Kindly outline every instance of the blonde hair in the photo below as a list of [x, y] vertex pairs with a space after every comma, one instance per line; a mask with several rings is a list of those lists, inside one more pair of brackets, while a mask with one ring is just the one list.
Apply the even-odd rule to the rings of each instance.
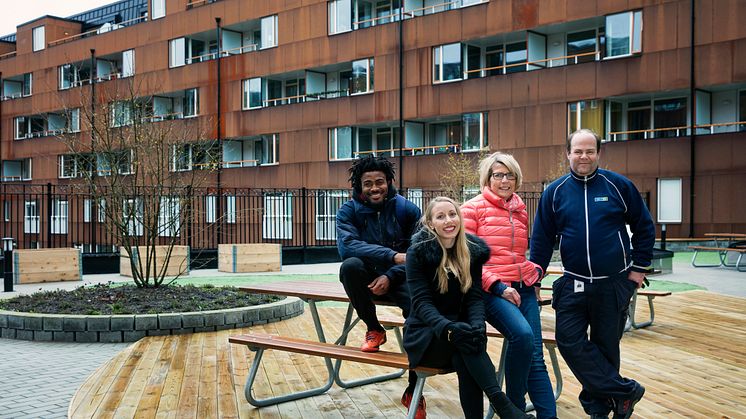
[[479, 173], [480, 185], [483, 187], [490, 187], [490, 179], [492, 175], [492, 166], [496, 163], [502, 164], [512, 173], [516, 176], [516, 185], [515, 189], [518, 190], [522, 183], [522, 174], [520, 166], [517, 161], [512, 155], [500, 152], [496, 152], [481, 160], [479, 164]]
[[[466, 293], [472, 285], [472, 280], [470, 272], [470, 253], [464, 227], [463, 220], [459, 206], [451, 198], [440, 196], [431, 200], [426, 209], [421, 219], [421, 224], [425, 230], [431, 233], [434, 241], [436, 239], [442, 250], [442, 257], [437, 271], [438, 285], [438, 289], [441, 294], [445, 294], [448, 289], [448, 276], [449, 270], [459, 280], [461, 292]], [[432, 212], [435, 205], [444, 201], [453, 205], [459, 218], [460, 222], [459, 230], [455, 240], [452, 253], [448, 252], [437, 233], [430, 226], [432, 219]]]

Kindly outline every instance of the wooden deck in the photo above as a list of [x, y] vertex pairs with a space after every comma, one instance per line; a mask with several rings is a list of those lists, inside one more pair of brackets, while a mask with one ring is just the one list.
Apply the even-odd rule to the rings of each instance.
[[[404, 417], [405, 409], [398, 403], [407, 378], [345, 390], [335, 386], [324, 395], [259, 409], [250, 406], [244, 399], [243, 388], [253, 354], [246, 347], [228, 344], [228, 335], [251, 330], [310, 339], [316, 337], [309, 312], [291, 320], [245, 329], [188, 335], [144, 338], [123, 351], [92, 374], [79, 389], [70, 404], [69, 415], [74, 418], [93, 417], [141, 418], [156, 417], [191, 418], [367, 418]], [[622, 341], [622, 372], [640, 381], [648, 388], [644, 398], [636, 407], [634, 416], [643, 418], [675, 417], [746, 418], [746, 300], [702, 291], [691, 291], [666, 297], [656, 304], [656, 323], [651, 327], [627, 333]], [[301, 355], [267, 351], [258, 377], [260, 397], [306, 388], [305, 383], [319, 384], [325, 369], [322, 360]], [[429, 418], [461, 417], [455, 374], [428, 378], [425, 391]], [[565, 387], [557, 406], [560, 418], [572, 418], [585, 416], [576, 398], [580, 387], [562, 360]], [[320, 309], [328, 337], [333, 336], [343, 321], [343, 308], [329, 307]], [[347, 363], [341, 376], [348, 378], [380, 373], [380, 368]], [[490, 339], [489, 349], [494, 361], [498, 358], [502, 340]], [[545, 309], [542, 316], [546, 330], [553, 330], [553, 310]], [[351, 342], [361, 341], [363, 329], [359, 326], [351, 335]], [[388, 349], [395, 350], [394, 333], [389, 333]]]

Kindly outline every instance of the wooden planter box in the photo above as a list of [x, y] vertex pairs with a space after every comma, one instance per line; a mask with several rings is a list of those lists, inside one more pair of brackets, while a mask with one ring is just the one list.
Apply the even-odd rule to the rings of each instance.
[[[174, 277], [180, 275], [189, 274], [190, 256], [190, 246], [173, 246], [165, 277]], [[133, 277], [129, 257], [122, 246], [120, 249], [120, 275], [129, 277]], [[159, 271], [165, 262], [168, 246], [156, 246], [155, 262]], [[132, 248], [134, 258], [138, 258], [142, 254], [144, 258], [148, 248], [144, 246], [140, 246]], [[143, 258], [142, 263], [144, 269], [145, 261]]]
[[82, 281], [82, 257], [80, 249], [72, 248], [57, 248], [55, 249], [19, 249], [13, 251], [13, 271], [14, 283], [18, 284], [47, 282], [70, 281]]
[[223, 272], [238, 273], [280, 271], [282, 263], [281, 260], [282, 249], [280, 244], [218, 244], [218, 271]]

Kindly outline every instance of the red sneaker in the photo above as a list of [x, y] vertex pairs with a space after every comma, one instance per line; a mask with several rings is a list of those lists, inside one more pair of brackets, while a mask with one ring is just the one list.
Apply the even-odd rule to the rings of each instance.
[[379, 351], [379, 347], [385, 343], [386, 343], [386, 335], [385, 331], [372, 330], [365, 333], [365, 340], [361, 348], [362, 352], [375, 352]]
[[[415, 415], [415, 419], [426, 419], [426, 406], [425, 397], [421, 396], [417, 406], [417, 409]], [[405, 391], [401, 398], [401, 402], [408, 410], [411, 403], [413, 396], [413, 392]]]

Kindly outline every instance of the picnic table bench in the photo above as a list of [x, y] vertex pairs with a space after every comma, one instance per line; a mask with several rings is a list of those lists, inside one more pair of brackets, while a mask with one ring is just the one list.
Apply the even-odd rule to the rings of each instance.
[[[255, 293], [294, 296], [308, 303], [313, 319], [319, 342], [269, 335], [252, 334], [231, 336], [228, 340], [232, 343], [244, 344], [257, 353], [253, 361], [244, 389], [245, 397], [250, 404], [257, 407], [267, 406], [325, 393], [335, 381], [340, 387], [349, 388], [399, 377], [408, 369], [408, 361], [401, 344], [401, 334], [400, 329], [403, 324], [403, 319], [383, 316], [378, 317], [384, 327], [393, 328], [402, 351], [401, 353], [381, 351], [373, 353], [362, 352], [358, 347], [345, 346], [348, 334], [360, 319], [352, 320], [354, 310], [341, 284], [337, 282], [303, 281], [287, 281], [240, 287], [242, 291]], [[328, 378], [324, 384], [316, 388], [264, 399], [253, 398], [252, 390], [261, 361], [262, 355], [265, 349], [271, 349], [323, 357], [327, 366]], [[316, 304], [321, 301], [334, 301], [348, 303], [348, 307], [340, 336], [334, 343], [327, 343]], [[339, 376], [341, 361], [350, 361], [397, 368], [399, 371], [349, 382], [342, 380]], [[544, 343], [549, 353], [556, 379], [555, 397], [559, 398], [562, 388], [562, 379], [556, 352], [556, 343], [553, 333], [545, 332], [543, 336]], [[419, 367], [415, 369], [418, 377], [413, 400], [410, 406], [416, 407], [423, 390], [425, 379], [429, 376], [451, 372], [450, 370]], [[504, 355], [507, 345], [503, 345], [503, 352], [497, 373], [499, 382], [502, 382], [504, 375]], [[493, 328], [488, 327], [488, 336], [501, 337], [502, 335]], [[394, 305], [391, 301], [384, 300], [375, 300], [377, 305]], [[409, 417], [414, 417], [415, 409], [409, 412]], [[337, 360], [333, 366], [331, 359]]]
[[[694, 253], [692, 257], [691, 263], [693, 267], [735, 267], [740, 272], [746, 272], [746, 263], [742, 264], [743, 257], [746, 252], [746, 245], [728, 245], [726, 246], [717, 246], [713, 247], [709, 246], [689, 246], [689, 249], [694, 250]], [[718, 252], [719, 263], [715, 264], [705, 264], [701, 263], [697, 264], [697, 255], [701, 252]], [[736, 262], [728, 264], [727, 255], [730, 251], [738, 254]]]

